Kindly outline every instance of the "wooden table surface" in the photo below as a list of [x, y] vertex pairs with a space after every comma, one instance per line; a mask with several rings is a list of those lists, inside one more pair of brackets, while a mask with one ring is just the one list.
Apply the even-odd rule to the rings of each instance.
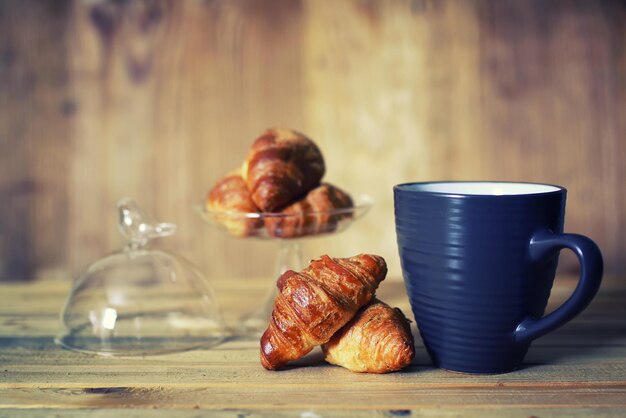
[[[67, 281], [44, 280], [28, 284], [0, 284], [0, 416], [58, 417], [177, 416], [216, 416], [220, 417], [287, 416], [314, 418], [330, 416], [449, 417], [546, 417], [557, 416], [580, 417], [626, 417], [626, 288], [626, 281], [608, 278], [589, 309], [569, 324], [534, 343], [521, 370], [501, 375], [464, 375], [437, 369], [432, 366], [421, 341], [416, 337], [417, 355], [412, 365], [403, 372], [384, 375], [357, 374], [325, 363], [317, 350], [288, 370], [274, 373], [263, 369], [258, 360], [258, 340], [250, 338], [234, 338], [214, 348], [143, 358], [105, 358], [76, 353], [58, 347], [52, 342], [58, 328], [58, 314], [69, 286]], [[216, 281], [216, 290], [228, 321], [232, 323], [262, 296], [269, 285], [267, 281], [239, 280]], [[378, 297], [410, 313], [401, 281], [388, 280], [381, 285]], [[558, 278], [550, 304], [555, 305], [566, 298], [574, 283], [569, 278]]]

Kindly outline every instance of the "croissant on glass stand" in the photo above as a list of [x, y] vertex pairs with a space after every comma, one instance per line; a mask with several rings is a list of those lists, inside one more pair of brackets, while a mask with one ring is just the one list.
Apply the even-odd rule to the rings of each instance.
[[334, 231], [339, 220], [351, 216], [351, 214], [331, 214], [327, 212], [352, 207], [353, 203], [351, 197], [344, 191], [328, 183], [323, 184], [312, 190], [302, 199], [284, 208], [280, 213], [286, 216], [268, 218], [265, 224], [267, 232], [271, 236], [281, 238], [290, 238], [323, 233]]
[[279, 279], [277, 283], [279, 293], [275, 300], [269, 325], [261, 338], [260, 356], [263, 367], [273, 370], [302, 357], [312, 350], [314, 346], [324, 344], [355, 315], [358, 310], [372, 299], [379, 284], [386, 277], [387, 267], [383, 258], [375, 255], [363, 254], [348, 258], [331, 258], [326, 255], [312, 261], [308, 267], [301, 272], [287, 271]]
[[353, 319], [340, 330], [332, 336], [330, 340], [322, 346], [326, 361], [332, 364], [338, 365], [355, 372], [384, 373], [400, 370], [410, 364], [415, 355], [414, 341], [410, 328], [410, 323], [398, 308], [393, 308], [375, 298], [371, 303], [361, 309]]
[[325, 165], [321, 152], [315, 143], [301, 133], [289, 129], [273, 128], [268, 130], [258, 138], [254, 142], [242, 168], [242, 173], [250, 190], [252, 201], [264, 212], [275, 212], [286, 206], [318, 185], [325, 172]]
[[261, 226], [262, 220], [258, 218], [247, 218], [237, 215], [241, 213], [252, 213], [260, 211], [252, 200], [243, 177], [235, 172], [233, 172], [228, 175], [217, 182], [213, 188], [209, 191], [206, 202], [206, 207], [209, 211], [220, 213], [217, 220], [228, 229], [230, 233], [236, 236], [247, 236], [251, 234], [253, 230]]

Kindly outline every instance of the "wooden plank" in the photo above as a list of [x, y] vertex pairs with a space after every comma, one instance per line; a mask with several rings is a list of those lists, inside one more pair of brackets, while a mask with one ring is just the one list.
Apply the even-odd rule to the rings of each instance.
[[477, 388], [444, 388], [436, 389], [394, 388], [388, 391], [356, 385], [349, 387], [332, 387], [327, 390], [314, 390], [309, 386], [285, 386], [278, 392], [270, 387], [258, 387], [242, 396], [242, 392], [235, 386], [231, 387], [209, 388], [143, 388], [121, 387], [112, 390], [76, 389], [0, 389], [0, 397], [6, 408], [94, 408], [128, 407], [143, 408], [193, 408], [196, 404], [199, 408], [222, 409], [236, 406], [243, 409], [352, 409], [357, 410], [380, 409], [400, 409], [433, 408], [443, 403], [456, 408], [470, 408], [479, 406], [493, 408], [505, 406], [509, 408], [554, 407], [572, 408], [577, 406], [597, 408], [608, 407], [626, 407], [626, 387], [620, 385], [601, 389], [595, 388], [549, 388], [541, 387], [491, 388], [487, 391]]
[[[3, 292], [0, 296], [0, 314], [23, 315], [47, 314], [52, 315], [58, 314], [71, 287], [70, 281], [60, 280], [43, 281], [30, 285], [22, 286], [13, 284], [2, 288]], [[211, 280], [218, 302], [224, 312], [245, 312], [258, 304], [275, 285], [275, 280], [269, 278], [260, 277], [245, 279], [225, 279]], [[408, 302], [404, 289], [404, 284], [397, 279], [390, 278], [383, 282], [378, 291], [379, 297], [388, 303], [406, 308]], [[158, 294], [158, 289], [147, 289], [143, 292]], [[160, 297], [167, 297], [165, 294]]]
[[[479, 71], [476, 50], [480, 48], [479, 35], [479, 22], [472, 13], [472, 2], [421, 2], [399, 1], [365, 2], [356, 1], [333, 3], [309, 1], [307, 5], [307, 20], [304, 59], [308, 70], [304, 75], [310, 92], [305, 98], [307, 108], [307, 130], [328, 152], [328, 179], [350, 190], [370, 193], [377, 201], [371, 212], [352, 229], [336, 238], [334, 245], [341, 251], [352, 252], [361, 248], [381, 255], [390, 261], [390, 273], [400, 276], [393, 225], [392, 185], [408, 181], [451, 179], [483, 178], [488, 176], [486, 155], [477, 151], [488, 146], [489, 139], [482, 134], [480, 107], [471, 104], [479, 100]], [[317, 251], [322, 251], [327, 242], [313, 242]]]
[[[72, 284], [69, 276], [60, 277], [55, 275], [41, 277], [42, 280], [26, 283], [16, 282], [2, 283], [3, 293], [0, 297], [0, 301], [10, 303], [14, 297], [49, 296], [54, 298], [65, 296]], [[238, 292], [250, 289], [255, 292], [268, 286], [276, 280], [264, 275], [257, 275], [244, 278], [223, 276], [208, 278], [216, 290], [230, 290]], [[625, 286], [623, 276], [606, 274], [603, 278], [601, 289], [604, 296], [610, 298], [614, 296], [620, 299]], [[389, 274], [378, 290], [380, 292], [386, 292], [385, 297], [402, 297], [403, 287], [402, 275], [396, 276]], [[562, 273], [557, 275], [552, 292], [553, 296], [559, 296], [572, 291], [576, 284], [578, 276]]]
[[[171, 409], [151, 409], [133, 410], [125, 409], [121, 411], [117, 409], [61, 409], [55, 410], [55, 416], [70, 418], [88, 416], [96, 418], [102, 418], [119, 417], [120, 413], [129, 418], [152, 417], [158, 418], [175, 416], [183, 418], [215, 417], [219, 418], [226, 417], [251, 418], [274, 417], [278, 418], [289, 417], [311, 418], [334, 417], [340, 418], [345, 417], [353, 418], [366, 417], [404, 417], [408, 416], [418, 418], [456, 418], [460, 417], [473, 418], [499, 418], [503, 416], [502, 409], [475, 408], [477, 409], [459, 408], [422, 407], [413, 410], [405, 409], [396, 409], [367, 411], [318, 409], [308, 408], [297, 410], [279, 410], [265, 411], [230, 408], [223, 410], [203, 410], [198, 407], [191, 410]], [[543, 418], [563, 417], [574, 418], [604, 418], [617, 417], [624, 412], [622, 408], [565, 408], [556, 410], [547, 408], [515, 408], [514, 416], [525, 417], [530, 417], [539, 415]], [[48, 409], [15, 409], [6, 411], [6, 416], [13, 416], [18, 415], [25, 418], [46, 418], [51, 416]]]
[[[121, 245], [114, 226], [116, 217], [113, 205], [118, 198], [127, 195], [134, 197], [158, 218], [178, 223], [179, 233], [162, 245], [176, 250], [199, 264], [211, 276], [249, 276], [272, 272], [274, 250], [272, 245], [256, 241], [248, 243], [230, 239], [208, 226], [194, 213], [193, 205], [202, 203], [212, 183], [242, 163], [251, 142], [269, 125], [282, 124], [298, 127], [300, 118], [299, 95], [299, 4], [283, 0], [260, 8], [255, 1], [244, 0], [235, 2], [76, 2], [73, 27], [76, 37], [71, 49], [74, 81], [85, 115], [77, 122], [73, 162], [73, 197], [70, 206], [73, 222], [69, 237], [72, 250], [72, 271], [76, 273], [88, 262]], [[246, 262], [241, 262], [241, 252], [247, 253]]]
[[[63, 409], [55, 410], [55, 416], [68, 418], [88, 416], [98, 418], [119, 417], [120, 413], [129, 418], [152, 417], [169, 417], [174, 416], [184, 418], [215, 417], [219, 418], [226, 417], [251, 418], [274, 417], [278, 418], [289, 417], [311, 418], [334, 417], [340, 418], [345, 417], [353, 418], [366, 417], [404, 417], [408, 416], [418, 418], [456, 418], [460, 417], [475, 418], [498, 418], [503, 416], [502, 409], [475, 408], [458, 408], [422, 407], [413, 410], [405, 409], [374, 410], [370, 411], [316, 409], [308, 408], [297, 410], [278, 410], [266, 411], [231, 408], [223, 410], [203, 410], [198, 407], [191, 410], [171, 409], [143, 409], [139, 410], [119, 409]], [[574, 418], [607, 418], [620, 416], [624, 410], [620, 408], [565, 408], [556, 410], [547, 408], [516, 408], [513, 416], [530, 417], [540, 414], [541, 418], [563, 417]], [[18, 415], [25, 418], [45, 418], [50, 417], [50, 410], [44, 409], [14, 409], [6, 411], [6, 416], [13, 416]]]
[[[0, 297], [0, 309], [6, 309], [13, 312], [13, 309], [19, 309], [25, 303], [34, 303], [43, 310], [50, 309], [63, 300], [72, 286], [71, 280], [52, 278], [47, 280], [40, 280], [33, 283], [8, 283], [2, 284], [2, 293]], [[261, 276], [252, 276], [245, 279], [221, 277], [210, 279], [211, 286], [225, 297], [235, 294], [238, 298], [241, 305], [246, 305], [251, 300], [255, 300], [271, 287], [275, 285], [275, 279]], [[602, 306], [606, 303], [617, 303], [619, 307], [625, 292], [623, 280], [618, 276], [609, 276], [604, 278], [598, 298], [590, 305], [589, 309], [593, 309], [597, 306]], [[408, 303], [401, 277], [388, 275], [378, 288], [377, 293], [380, 297], [393, 303]], [[576, 285], [577, 277], [569, 275], [561, 275], [556, 278], [550, 301], [554, 305], [560, 303], [571, 294]]]
[[[484, 119], [485, 135], [492, 139], [485, 152], [490, 154], [492, 172], [500, 179], [550, 181], [569, 187], [567, 229], [590, 235], [604, 248], [606, 264], [624, 269], [624, 258], [612, 249], [623, 248], [624, 242], [618, 236], [622, 228], [607, 223], [620, 203], [620, 197], [611, 193], [600, 198], [596, 180], [586, 174], [593, 171], [610, 184], [622, 175], [618, 174], [626, 151], [622, 141], [612, 141], [624, 131], [623, 106], [617, 103], [623, 96], [622, 89], [614, 87], [624, 78], [609, 68], [618, 69], [623, 59], [626, 13], [623, 2], [580, 3], [574, 8], [567, 2], [554, 2], [547, 9], [542, 1], [521, 2], [500, 2], [477, 2], [477, 13], [481, 23], [481, 39], [480, 60], [484, 78], [481, 86], [483, 107], [489, 111], [489, 118]], [[513, 162], [513, 155], [527, 155], [524, 159]], [[593, 119], [585, 118], [591, 111], [596, 115]], [[597, 61], [606, 64], [597, 67]]]
[[[0, 319], [5, 318], [7, 327], [17, 323], [28, 324], [31, 331], [40, 330], [45, 333], [48, 323], [59, 314], [70, 286], [70, 282], [58, 280], [42, 280], [33, 285], [13, 285], [3, 286], [0, 296]], [[563, 328], [575, 330], [582, 328], [601, 330], [613, 327], [616, 331], [623, 323], [620, 316], [626, 308], [622, 302], [626, 292], [621, 285], [610, 284], [618, 280], [609, 278], [603, 286], [599, 294], [587, 310], [572, 323]], [[261, 300], [273, 285], [271, 280], [263, 278], [244, 280], [213, 280], [217, 300], [226, 316], [233, 319], [247, 312]], [[404, 310], [407, 315], [411, 315], [403, 283], [393, 277], [382, 282], [377, 295], [383, 300]], [[548, 310], [554, 309], [570, 295], [575, 285], [571, 277], [566, 276], [558, 279], [549, 302]], [[42, 327], [37, 326], [40, 319], [45, 321]], [[37, 321], [29, 320], [30, 316], [38, 316]], [[9, 329], [0, 328], [0, 336], [4, 331]]]
[[74, 1], [70, 26], [69, 59], [72, 81], [80, 117], [75, 119], [70, 143], [72, 176], [68, 184], [70, 195], [68, 210], [72, 223], [67, 233], [70, 251], [69, 269], [75, 276], [89, 263], [116, 249], [121, 249], [123, 242], [116, 228], [117, 217], [115, 202], [125, 196], [132, 196], [150, 213], [157, 216], [154, 196], [158, 190], [154, 181], [152, 162], [175, 160], [178, 154], [164, 156], [160, 158], [149, 158], [161, 156], [157, 138], [153, 141], [155, 114], [154, 50], [158, 42], [164, 41], [165, 25], [170, 15], [163, 10], [164, 2], [130, 2], [122, 4], [108, 1], [92, 2]]
[[[591, 335], [581, 338], [565, 338], [557, 334], [550, 339], [540, 340], [534, 343], [526, 358], [526, 367], [533, 367], [553, 364], [568, 365], [578, 365], [584, 368], [598, 366], [603, 373], [605, 366], [612, 367], [613, 363], [618, 362], [626, 356], [626, 342], [623, 337], [610, 339], [605, 342]], [[17, 338], [5, 337], [0, 339], [4, 347], [0, 355], [1, 363], [6, 365], [36, 367], [48, 364], [67, 365], [113, 365], [134, 365], [137, 360], [132, 358], [127, 359], [123, 358], [110, 359], [79, 354], [60, 349], [53, 345], [52, 335], [38, 338]], [[234, 337], [234, 341], [230, 341], [207, 351], [201, 349], [169, 356], [152, 356], [141, 360], [141, 364], [148, 366], [168, 364], [187, 366], [192, 365], [200, 365], [207, 362], [219, 363], [219, 359], [234, 359], [258, 367], [258, 338]], [[421, 342], [418, 337], [416, 342], [417, 356], [413, 364], [421, 366], [430, 366], [431, 362], [427, 356]], [[319, 363], [319, 359], [314, 355], [309, 361]], [[588, 340], [599, 340], [594, 344]]]
[[75, 105], [68, 87], [69, 77], [65, 31], [69, 15], [69, 0], [52, 3], [32, 1], [0, 1], [0, 202], [0, 281], [33, 279], [38, 274], [48, 274], [67, 265], [67, 237], [68, 219], [66, 215], [68, 170], [67, 138], [70, 134], [70, 121], [75, 115]]
[[[623, 72], [626, 11], [621, 2], [584, 3], [527, 1], [419, 2], [399, 1], [377, 2], [343, 2], [339, 5], [311, 1], [307, 3], [306, 79], [311, 91], [306, 97], [308, 130], [331, 148], [329, 177], [353, 190], [365, 187], [378, 199], [376, 207], [357, 229], [337, 238], [346, 249], [365, 242], [374, 251], [392, 259], [395, 254], [390, 186], [403, 181], [465, 179], [524, 180], [560, 183], [570, 188], [567, 229], [591, 235], [603, 248], [609, 270], [624, 263], [619, 250], [625, 246], [620, 228], [613, 222], [624, 199], [620, 193], [607, 193], [596, 183], [599, 175], [605, 183], [619, 184], [626, 147], [618, 138], [626, 127], [623, 108]], [[575, 268], [575, 258], [567, 255], [561, 262], [570, 270]]]
[[358, 374], [324, 363], [318, 352], [300, 361], [287, 370], [279, 372], [266, 371], [259, 365], [258, 348], [237, 352], [227, 352], [223, 350], [204, 351], [191, 362], [183, 363], [180, 359], [147, 361], [134, 359], [100, 361], [96, 360], [86, 361], [79, 359], [73, 363], [62, 361], [55, 365], [49, 358], [45, 364], [23, 365], [3, 362], [0, 378], [0, 388], [9, 389], [26, 388], [70, 388], [126, 386], [133, 387], [159, 387], [163, 386], [175, 388], [212, 387], [238, 387], [243, 393], [258, 387], [274, 388], [277, 392], [288, 386], [308, 386], [323, 390], [360, 385], [371, 389], [390, 390], [402, 388], [432, 388], [471, 387], [487, 389], [498, 387], [555, 387], [570, 388], [591, 387], [604, 388], [625, 385], [623, 377], [626, 372], [623, 347], [619, 356], [600, 361], [590, 358], [569, 364], [556, 361], [549, 364], [526, 364], [519, 370], [510, 374], [487, 376], [458, 374], [437, 369], [432, 366], [423, 348], [419, 350], [417, 361], [403, 372], [385, 375]]

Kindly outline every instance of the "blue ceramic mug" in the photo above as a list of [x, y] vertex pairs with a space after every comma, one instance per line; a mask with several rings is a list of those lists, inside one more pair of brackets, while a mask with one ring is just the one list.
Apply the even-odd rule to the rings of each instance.
[[[416, 322], [425, 345], [436, 366], [449, 370], [472, 373], [504, 373], [519, 367], [532, 341], [569, 321], [587, 307], [599, 288], [603, 270], [601, 253], [593, 241], [581, 235], [563, 233], [566, 190], [558, 186], [529, 183], [485, 182], [432, 182], [401, 184], [394, 187], [396, 233], [405, 284]], [[581, 275], [575, 291], [567, 301], [552, 313], [543, 316], [555, 275], [559, 251], [567, 247], [577, 255], [581, 265]]]

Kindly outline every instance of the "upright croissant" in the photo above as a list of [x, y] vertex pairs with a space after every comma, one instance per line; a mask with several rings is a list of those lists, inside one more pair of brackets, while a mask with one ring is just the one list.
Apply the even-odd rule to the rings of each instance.
[[331, 232], [336, 228], [338, 221], [351, 215], [347, 213], [328, 213], [335, 210], [353, 207], [352, 198], [344, 191], [330, 184], [325, 183], [309, 192], [306, 197], [284, 208], [280, 213], [288, 216], [280, 217], [267, 217], [266, 222], [266, 228], [270, 236], [282, 238], [289, 238]]
[[409, 322], [399, 309], [394, 309], [375, 298], [370, 304], [360, 310], [354, 318], [340, 330], [332, 336], [330, 340], [322, 346], [326, 361], [343, 367], [355, 372], [384, 373], [400, 370], [410, 364], [415, 355], [414, 342]]
[[209, 211], [221, 213], [216, 220], [226, 227], [231, 234], [238, 236], [246, 236], [251, 234], [254, 229], [261, 226], [261, 221], [257, 218], [247, 218], [243, 216], [238, 216], [238, 213], [243, 213], [258, 212], [258, 209], [251, 198], [244, 179], [237, 173], [233, 172], [218, 181], [208, 194], [206, 203], [206, 207]]
[[289, 362], [301, 358], [312, 350], [314, 346], [326, 343], [334, 333], [347, 323], [359, 309], [371, 300], [378, 285], [386, 277], [387, 267], [383, 258], [375, 255], [363, 254], [348, 258], [331, 258], [326, 255], [311, 262], [309, 266], [300, 273], [286, 271], [277, 282], [279, 293], [275, 301], [269, 326], [261, 338], [261, 363], [267, 369], [277, 369]]
[[300, 133], [289, 129], [272, 128], [268, 130], [254, 142], [243, 166], [242, 172], [245, 179], [253, 201], [260, 209], [266, 212], [273, 212], [283, 208], [318, 185], [325, 171], [325, 165], [321, 152], [314, 142]]

